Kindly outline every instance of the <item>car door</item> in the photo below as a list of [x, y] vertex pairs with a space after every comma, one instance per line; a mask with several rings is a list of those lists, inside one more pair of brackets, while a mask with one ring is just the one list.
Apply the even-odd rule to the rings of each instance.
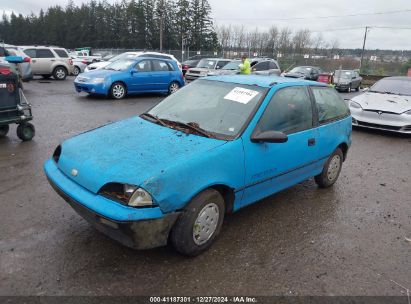
[[36, 69], [38, 74], [51, 74], [53, 69], [53, 65], [56, 60], [55, 56], [50, 49], [44, 48], [40, 48], [36, 49], [36, 57], [32, 62], [36, 65]]
[[35, 74], [40, 74], [40, 67], [39, 63], [37, 59], [36, 49], [26, 49], [22, 51], [27, 55], [27, 56], [31, 58], [31, 64], [32, 72]]
[[221, 69], [231, 61], [225, 60], [219, 60], [216, 65], [216, 69]]
[[170, 66], [166, 61], [160, 60], [151, 60], [152, 71], [151, 75], [152, 89], [156, 91], [167, 91], [171, 80], [171, 71]]
[[153, 86], [151, 60], [146, 59], [140, 61], [135, 65], [134, 69], [132, 69], [130, 73], [130, 77], [126, 79], [126, 82], [129, 92], [140, 92], [151, 91], [153, 90]]
[[254, 143], [249, 136], [243, 138], [245, 155], [245, 166], [246, 170], [244, 191], [241, 206], [247, 205], [304, 180], [312, 176], [317, 166], [317, 131], [314, 125], [316, 114], [307, 86], [293, 86], [280, 89], [274, 94], [260, 118], [253, 132], [258, 133], [266, 131], [280, 131], [288, 134], [288, 141], [284, 143]]
[[269, 75], [269, 61], [264, 61], [259, 63], [254, 66], [253, 66], [252, 70], [253, 74], [262, 75]]

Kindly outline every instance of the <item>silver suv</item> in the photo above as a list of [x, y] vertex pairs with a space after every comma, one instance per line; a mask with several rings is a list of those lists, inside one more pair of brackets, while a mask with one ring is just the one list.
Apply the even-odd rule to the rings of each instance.
[[52, 76], [57, 80], [63, 80], [69, 75], [73, 73], [73, 62], [68, 53], [66, 49], [58, 47], [40, 46], [25, 46], [21, 47], [23, 51], [27, 56], [31, 57], [31, 64], [32, 70], [34, 75], [40, 75], [44, 78], [49, 78]]

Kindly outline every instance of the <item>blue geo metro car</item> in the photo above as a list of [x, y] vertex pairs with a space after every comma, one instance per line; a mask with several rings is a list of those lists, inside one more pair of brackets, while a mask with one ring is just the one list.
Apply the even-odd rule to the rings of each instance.
[[116, 61], [108, 65], [102, 69], [80, 74], [74, 81], [74, 85], [77, 92], [85, 92], [91, 94], [110, 96], [115, 99], [123, 99], [127, 94], [152, 93], [165, 93], [172, 94], [185, 85], [183, 75], [175, 61], [171, 60], [143, 57], [139, 57], [135, 59], [125, 59]]
[[319, 187], [331, 187], [338, 178], [351, 143], [352, 124], [349, 109], [334, 89], [320, 83], [280, 77], [236, 75], [204, 78], [185, 87], [165, 99], [146, 113], [81, 134], [62, 143], [43, 167], [52, 186], [76, 211], [100, 231], [129, 247], [143, 249], [166, 245], [168, 241], [182, 254], [194, 256], [209, 248], [220, 232], [225, 214], [238, 210], [286, 188], [313, 177]]

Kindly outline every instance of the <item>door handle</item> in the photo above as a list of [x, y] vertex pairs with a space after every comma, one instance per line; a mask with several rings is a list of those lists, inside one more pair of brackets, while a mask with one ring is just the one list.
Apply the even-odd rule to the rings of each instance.
[[55, 59], [51, 59], [50, 61], [57, 61]]
[[312, 139], [308, 139], [308, 146], [315, 146], [316, 142], [315, 138], [310, 138]]

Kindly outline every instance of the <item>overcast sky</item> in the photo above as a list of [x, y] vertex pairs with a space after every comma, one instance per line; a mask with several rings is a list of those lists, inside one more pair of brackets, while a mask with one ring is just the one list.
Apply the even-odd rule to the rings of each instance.
[[[411, 0], [347, 0], [335, 1], [313, 0], [287, 0], [283, 1], [267, 0], [208, 0], [212, 7], [215, 24], [243, 24], [253, 30], [257, 27], [261, 30], [265, 30], [272, 25], [294, 29], [308, 28], [312, 31], [320, 32], [327, 41], [338, 39], [340, 47], [355, 48], [361, 48], [366, 25], [373, 26], [403, 28], [411, 28]], [[375, 28], [370, 30], [367, 41], [367, 48], [372, 49], [376, 48], [385, 49], [411, 49], [411, 29], [379, 29]], [[69, 0], [49, 0], [45, 1], [31, 0], [18, 0], [14, 1], [0, 0], [0, 9], [9, 13], [13, 11], [17, 13], [28, 14], [32, 12], [37, 13], [41, 8], [46, 9], [51, 5], [59, 4], [65, 6]], [[397, 11], [397, 13], [373, 15], [361, 15], [375, 13], [390, 12]], [[356, 29], [332, 31], [326, 30], [346, 28], [359, 28], [363, 29]], [[88, 0], [73, 0], [77, 5]], [[345, 17], [320, 18], [329, 16], [343, 16]], [[116, 0], [107, 0], [112, 4]], [[358, 14], [363, 16], [346, 16]]]

